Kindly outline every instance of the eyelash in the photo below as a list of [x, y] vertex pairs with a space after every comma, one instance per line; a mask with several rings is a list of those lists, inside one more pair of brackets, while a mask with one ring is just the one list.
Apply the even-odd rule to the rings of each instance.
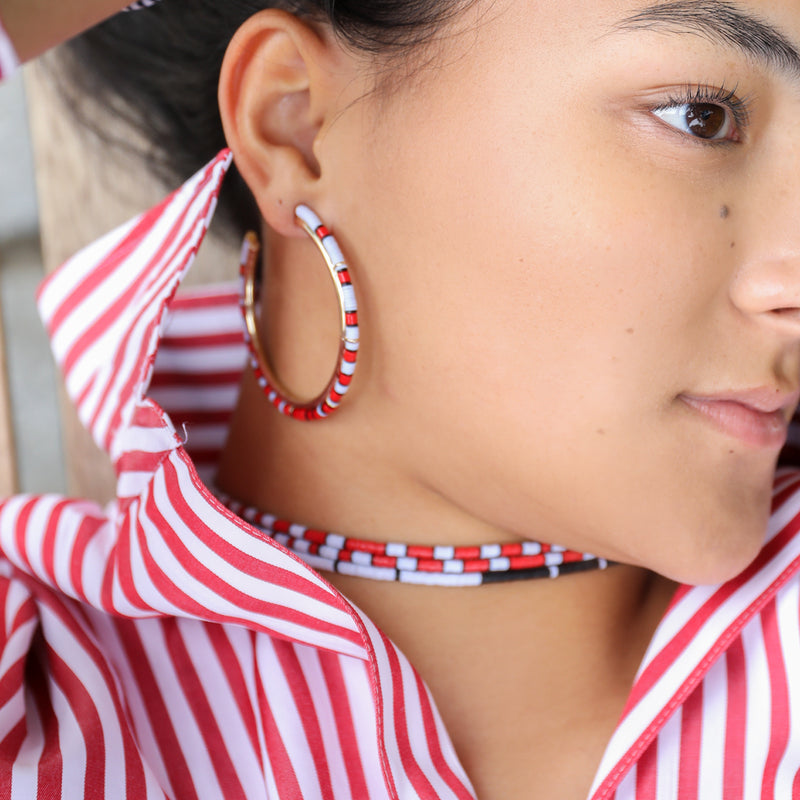
[[[704, 85], [686, 85], [683, 90], [683, 94], [668, 97], [666, 101], [652, 108], [651, 112], [662, 111], [674, 107], [698, 104], [713, 104], [726, 108], [731, 114], [737, 133], [742, 133], [748, 126], [750, 118], [750, 99], [746, 97], [740, 97], [736, 94], [737, 86], [729, 90], [723, 85], [716, 87]], [[727, 145], [738, 143], [739, 139], [704, 139], [687, 135], [685, 137], [703, 145]]]

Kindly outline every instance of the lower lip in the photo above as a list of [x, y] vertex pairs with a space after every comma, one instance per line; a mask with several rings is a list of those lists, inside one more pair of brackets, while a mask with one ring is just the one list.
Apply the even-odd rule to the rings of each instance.
[[750, 446], [758, 448], [780, 448], [785, 444], [787, 433], [787, 424], [782, 411], [762, 412], [734, 401], [702, 399], [681, 395], [680, 399], [687, 405], [705, 417], [716, 429], [737, 439]]

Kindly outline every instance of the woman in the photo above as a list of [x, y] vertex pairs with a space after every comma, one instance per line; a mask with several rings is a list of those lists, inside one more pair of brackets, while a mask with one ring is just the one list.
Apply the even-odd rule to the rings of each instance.
[[[618, 797], [800, 797], [800, 603], [797, 475], [774, 471], [799, 394], [800, 260], [796, 83], [800, 16], [790, 1], [530, 4], [519, 2], [292, 4], [291, 13], [255, 2], [168, 2], [117, 24], [90, 50], [107, 60], [89, 63], [135, 106], [174, 163], [202, 165], [225, 142], [258, 210], [265, 278], [250, 335], [256, 341], [229, 421], [229, 394], [244, 350], [227, 290], [174, 299], [174, 291], [203, 234], [230, 156], [225, 151], [162, 205], [90, 248], [44, 286], [39, 303], [83, 419], [112, 454], [120, 474], [120, 499], [108, 510], [53, 498], [14, 498], [0, 508], [0, 538], [8, 570], [9, 663], [4, 755], [13, 766], [9, 792], [79, 785], [110, 797]], [[426, 575], [466, 575], [468, 561], [488, 586], [448, 588]], [[346, 292], [340, 319], [319, 254], [325, 249]], [[290, 413], [323, 387], [337, 361], [339, 383], [302, 413]], [[234, 221], [253, 216], [247, 195], [231, 195]], [[245, 275], [256, 269], [257, 246], [250, 236], [243, 252]], [[194, 467], [214, 468], [216, 499]], [[116, 73], [112, 63], [129, 51], [142, 57]], [[329, 570], [321, 578], [282, 546]], [[207, 98], [218, 84], [221, 129]], [[233, 512], [270, 528], [268, 538]]]

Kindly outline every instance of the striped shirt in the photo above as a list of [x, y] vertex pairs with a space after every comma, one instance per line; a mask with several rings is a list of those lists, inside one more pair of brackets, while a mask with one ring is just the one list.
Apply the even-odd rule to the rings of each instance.
[[[107, 507], [54, 496], [19, 496], [0, 503], [0, 798], [293, 798], [335, 800], [466, 800], [475, 796], [428, 690], [404, 655], [378, 628], [308, 566], [224, 508], [205, 487], [223, 440], [246, 357], [235, 292], [228, 286], [175, 294], [205, 232], [230, 155], [225, 152], [165, 202], [100, 240], [52, 275], [40, 290], [39, 305], [71, 398], [96, 441], [109, 452], [119, 475], [117, 500]], [[763, 552], [743, 574], [719, 587], [681, 587], [655, 634], [591, 787], [591, 800], [800, 798], [800, 474], [787, 469], [776, 478], [774, 508]]]

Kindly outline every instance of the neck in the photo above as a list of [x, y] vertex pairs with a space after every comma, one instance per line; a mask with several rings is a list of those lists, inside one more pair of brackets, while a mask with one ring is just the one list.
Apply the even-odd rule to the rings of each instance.
[[584, 798], [629, 694], [633, 680], [650, 639], [675, 589], [670, 583], [635, 567], [617, 566], [604, 571], [567, 576], [550, 581], [532, 581], [462, 590], [447, 590], [370, 582], [339, 575], [329, 576], [335, 586], [366, 612], [409, 658], [430, 689], [457, 752], [481, 800], [539, 797]]
[[[304, 422], [288, 419], [271, 408], [250, 375], [245, 376], [216, 481], [221, 490], [237, 500], [284, 519], [358, 538], [426, 545], [476, 545], [517, 541], [521, 539], [467, 514], [415, 479], [411, 470], [394, 465], [391, 425], [359, 419], [357, 426], [352, 423], [359, 414], [344, 408], [325, 421]], [[379, 424], [383, 428], [378, 435], [375, 431]]]
[[[536, 770], [573, 781], [570, 785], [554, 785], [540, 796], [585, 796], [605, 745], [622, 710], [634, 676], [650, 638], [671, 597], [674, 586], [642, 569], [622, 565], [582, 574], [465, 589], [407, 586], [328, 573], [324, 576], [374, 620], [408, 657], [430, 688], [459, 755], [481, 799], [524, 797]], [[218, 477], [219, 487], [236, 499], [286, 519], [356, 537], [413, 544], [482, 544], [512, 540], [509, 534], [447, 508], [441, 497], [405, 491], [411, 481], [385, 472], [380, 452], [371, 451], [369, 430], [361, 437], [347, 430], [350, 420], [344, 408], [335, 418], [317, 423], [297, 423], [267, 408], [257, 386], [245, 379]], [[580, 764], [573, 761], [576, 751], [585, 757]], [[541, 753], [542, 763], [531, 757], [531, 752]]]

